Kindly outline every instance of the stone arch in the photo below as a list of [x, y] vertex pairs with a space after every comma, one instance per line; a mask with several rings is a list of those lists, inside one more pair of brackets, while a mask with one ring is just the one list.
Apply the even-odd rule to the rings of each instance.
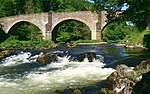
[[83, 23], [90, 28], [91, 32], [93, 28], [91, 26], [90, 22], [82, 20], [83, 19], [78, 18], [74, 18], [68, 17], [70, 18], [65, 18], [61, 19], [55, 23], [53, 23], [51, 31], [53, 31], [53, 30], [55, 27], [56, 26], [60, 23], [68, 20], [73, 20], [78, 21]]
[[[51, 37], [53, 41], [54, 39], [54, 35], [53, 37], [55, 29], [58, 27], [59, 27], [59, 24], [60, 26], [63, 22], [72, 21], [76, 21], [86, 25], [91, 32], [92, 33], [92, 30], [88, 24], [81, 20], [74, 19], [70, 18], [67, 18], [63, 19], [59, 21], [52, 26], [51, 33], [52, 34]], [[91, 36], [92, 34], [90, 34], [90, 38]]]
[[6, 29], [6, 33], [10, 33], [13, 28], [15, 28], [16, 25], [16, 28], [18, 24], [18, 28], [22, 23], [29, 23], [39, 28], [41, 31], [42, 33], [42, 28], [39, 27], [41, 26], [36, 25], [36, 24], [26, 20], [19, 20], [15, 22], [8, 26], [7, 31]]

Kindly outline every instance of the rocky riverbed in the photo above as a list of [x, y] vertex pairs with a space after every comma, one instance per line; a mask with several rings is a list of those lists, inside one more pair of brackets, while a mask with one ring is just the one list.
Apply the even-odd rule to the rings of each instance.
[[[146, 88], [150, 88], [150, 87], [147, 86], [150, 86], [150, 81], [148, 81], [148, 77], [150, 76], [149, 74], [150, 68], [150, 60], [145, 60], [147, 61], [142, 61], [140, 64], [133, 68], [134, 67], [129, 67], [125, 65], [119, 65], [116, 67], [116, 71], [111, 74], [106, 80], [108, 85], [108, 87], [104, 88], [103, 87], [100, 91], [101, 93], [99, 94], [150, 94], [150, 91]], [[139, 92], [143, 91], [147, 93], [139, 93]], [[144, 82], [146, 86], [145, 87], [143, 86], [143, 87], [141, 85], [145, 85], [144, 84]], [[139, 87], [142, 87], [142, 89], [141, 91], [141, 88]], [[146, 82], [148, 83], [145, 83]]]

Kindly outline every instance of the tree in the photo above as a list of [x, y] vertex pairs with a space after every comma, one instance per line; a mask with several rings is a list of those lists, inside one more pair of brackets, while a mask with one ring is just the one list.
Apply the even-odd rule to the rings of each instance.
[[136, 31], [136, 30], [135, 26], [130, 26], [128, 25], [124, 22], [113, 22], [109, 24], [107, 25], [109, 26], [105, 26], [107, 27], [103, 30], [102, 34], [103, 32], [103, 39], [104, 41], [115, 40], [122, 40], [129, 34]]
[[129, 7], [129, 8], [122, 13], [124, 18], [126, 19], [124, 20], [132, 21], [137, 26], [139, 30], [143, 30], [146, 29], [147, 26], [150, 26], [150, 0], [127, 0], [126, 3], [128, 3]]
[[14, 7], [15, 9], [15, 7], [12, 0], [0, 0], [0, 17], [8, 16], [15, 15]]
[[[143, 30], [144, 29], [150, 25], [150, 0], [93, 0], [96, 4], [97, 5], [103, 7], [104, 11], [105, 9], [108, 13], [107, 18], [110, 20], [107, 22], [111, 22], [111, 20], [115, 20], [117, 17], [117, 19], [119, 18], [125, 21], [130, 21], [134, 23], [137, 27], [139, 30]], [[127, 3], [129, 5], [128, 9], [127, 9], [123, 11], [121, 10], [123, 5], [123, 4]], [[101, 8], [95, 8], [95, 9], [99, 10], [103, 9]], [[118, 13], [119, 10], [121, 12], [119, 16], [117, 13]], [[115, 15], [117, 14], [118, 16]], [[101, 3], [102, 2], [104, 3]]]
[[66, 11], [68, 12], [75, 11], [84, 11], [89, 10], [90, 7], [91, 9], [91, 4], [88, 2], [84, 0], [60, 0], [59, 11], [58, 9], [59, 12], [64, 11], [62, 12]]
[[38, 0], [26, 0], [25, 2], [24, 9], [26, 14], [33, 13], [37, 13], [42, 12], [42, 3]]
[[81, 39], [81, 40], [90, 39], [91, 37], [90, 32], [91, 32], [89, 28], [83, 23], [77, 21], [71, 20], [67, 20], [69, 21], [62, 22], [53, 32], [54, 35], [56, 39], [54, 39], [54, 41], [56, 40], [58, 42], [66, 42], [75, 41]]

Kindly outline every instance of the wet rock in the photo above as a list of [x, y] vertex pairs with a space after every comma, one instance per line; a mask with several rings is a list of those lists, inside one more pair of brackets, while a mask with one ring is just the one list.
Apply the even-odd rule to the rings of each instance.
[[72, 94], [85, 94], [83, 90], [81, 89], [75, 89]]
[[[104, 93], [101, 94], [110, 94], [110, 91], [114, 91], [115, 93], [116, 94], [150, 94], [150, 80], [149, 82], [150, 76], [150, 72], [147, 71], [150, 71], [150, 60], [145, 60], [147, 61], [143, 61], [138, 65], [134, 68], [129, 67], [123, 64], [119, 65], [116, 67], [116, 71], [111, 74], [106, 80], [109, 86], [106, 88], [108, 89], [104, 88], [100, 91]], [[142, 77], [141, 75], [145, 73], [148, 73], [146, 74]], [[142, 92], [143, 90], [144, 92], [144, 93]], [[140, 92], [142, 93], [139, 93]]]
[[0, 55], [0, 59], [2, 59], [9, 56], [13, 53], [13, 50], [8, 50], [10, 49], [6, 50], [2, 50], [1, 48]]
[[46, 54], [45, 54], [42, 52], [41, 52], [38, 57], [36, 61], [41, 63], [44, 64], [49, 64], [53, 62], [56, 62], [57, 60], [57, 56], [56, 55], [51, 53], [50, 55], [50, 53]]
[[91, 52], [87, 52], [89, 53], [83, 53], [76, 56], [76, 59], [80, 62], [81, 62], [86, 58], [87, 58], [89, 62], [92, 62], [95, 57], [96, 59], [96, 54]]
[[146, 72], [150, 71], [150, 60], [145, 60], [143, 61], [138, 65], [134, 68], [134, 70], [138, 70], [143, 69], [148, 71]]
[[72, 48], [76, 47], [77, 45], [73, 42], [69, 42], [71, 43], [67, 43], [67, 47]]
[[103, 88], [100, 90], [100, 94], [117, 94], [112, 90], [110, 90], [106, 88]]

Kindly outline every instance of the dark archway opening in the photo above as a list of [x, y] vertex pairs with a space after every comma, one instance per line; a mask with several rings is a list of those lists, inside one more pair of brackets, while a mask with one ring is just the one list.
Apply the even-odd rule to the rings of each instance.
[[0, 43], [5, 41], [9, 36], [9, 35], [5, 33], [5, 30], [4, 32], [1, 28], [0, 31]]
[[19, 40], [26, 40], [24, 41], [30, 40], [34, 40], [32, 39], [39, 37], [37, 36], [42, 36], [41, 30], [36, 26], [35, 25], [28, 22], [22, 21], [20, 22], [19, 22], [12, 26], [13, 27], [9, 30], [8, 34], [11, 36], [17, 36], [15, 37]]
[[82, 40], [90, 40], [91, 38], [91, 32], [89, 27], [85, 24], [79, 21], [70, 19], [71, 20], [67, 20], [63, 21], [56, 26], [55, 27], [52, 32], [52, 41], [57, 42], [65, 42], [65, 43], [73, 41]]

